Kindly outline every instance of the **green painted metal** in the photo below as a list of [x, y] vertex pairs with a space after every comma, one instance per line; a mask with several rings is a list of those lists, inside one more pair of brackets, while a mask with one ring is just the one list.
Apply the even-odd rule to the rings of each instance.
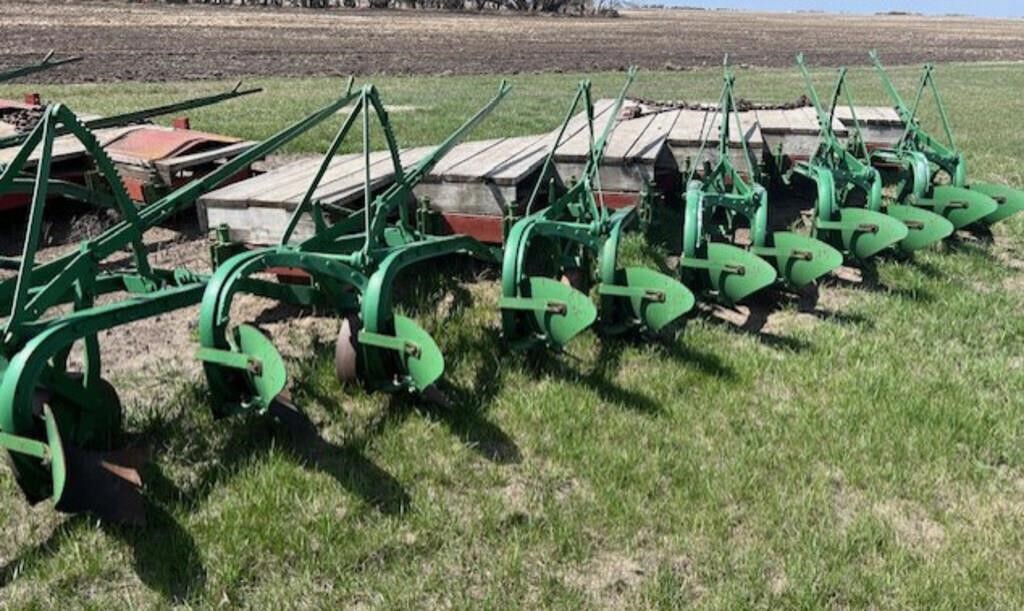
[[[518, 348], [540, 344], [559, 349], [597, 320], [601, 333], [609, 334], [660, 329], [692, 308], [693, 298], [688, 288], [667, 275], [653, 270], [624, 269], [617, 263], [623, 232], [639, 219], [635, 206], [611, 212], [603, 203], [598, 172], [606, 144], [637, 70], [631, 68], [600, 135], [595, 134], [590, 81], [582, 80], [558, 130], [525, 209], [525, 215], [514, 223], [506, 236], [502, 267], [502, 294], [500, 302], [503, 336]], [[554, 156], [563, 141], [569, 122], [582, 106], [588, 120], [589, 154], [581, 176], [566, 185], [553, 178]], [[589, 304], [589, 296], [581, 290], [595, 284], [600, 306], [597, 311]], [[539, 201], [542, 188], [547, 187], [547, 204], [542, 208]]]
[[[502, 101], [511, 88], [503, 81], [494, 98], [431, 152], [410, 168], [403, 166], [391, 125], [376, 87], [365, 86], [353, 98], [354, 106], [335, 134], [300, 204], [295, 208], [279, 245], [243, 252], [227, 259], [211, 277], [200, 310], [199, 332], [205, 373], [215, 400], [214, 409], [219, 416], [254, 409], [264, 410], [280, 391], [277, 386], [261, 387], [217, 358], [205, 358], [217, 351], [233, 351], [257, 358], [231, 337], [230, 306], [237, 293], [254, 293], [292, 302], [311, 300], [344, 316], [356, 316], [360, 327], [355, 339], [357, 376], [367, 389], [386, 391], [422, 391], [436, 382], [444, 372], [444, 358], [434, 340], [415, 322], [394, 312], [394, 286], [403, 272], [416, 264], [452, 255], [466, 255], [497, 262], [495, 250], [467, 236], [428, 234], [415, 224], [412, 190], [433, 167]], [[355, 210], [339, 210], [330, 218], [315, 194], [332, 160], [354, 127], [361, 127], [365, 174], [363, 206]], [[394, 174], [393, 183], [382, 193], [374, 195], [370, 178], [370, 132], [374, 125], [384, 134]], [[277, 283], [252, 277], [276, 266], [306, 271], [312, 279], [307, 296], [277, 290]], [[293, 241], [296, 226], [306, 214], [313, 218], [314, 234], [301, 242]]]
[[[887, 73], [876, 51], [870, 51], [870, 58], [904, 125], [904, 133], [895, 147], [871, 151], [870, 160], [879, 165], [899, 165], [901, 169], [892, 179], [900, 188], [900, 200], [906, 203], [936, 208], [958, 228], [977, 222], [990, 224], [1004, 220], [1024, 209], [1024, 191], [1004, 185], [968, 181], [965, 156], [956, 146], [951, 125], [935, 77], [935, 67], [930, 64], [924, 65], [912, 106], [907, 105]], [[921, 125], [918, 114], [926, 92], [930, 94], [940, 117], [944, 140], [932, 135]], [[980, 197], [969, 197], [950, 188], [969, 190]], [[950, 208], [946, 203], [951, 201], [960, 202], [961, 206]], [[933, 205], [929, 200], [936, 200], [939, 204]]]
[[[103, 379], [98, 334], [110, 329], [199, 303], [206, 284], [206, 277], [186, 269], [161, 269], [151, 266], [142, 234], [192, 205], [199, 196], [223, 183], [245, 167], [332, 116], [354, 98], [350, 80], [348, 94], [224, 164], [215, 171], [185, 185], [142, 210], [134, 208], [111, 161], [90, 130], [64, 104], [49, 105], [10, 163], [0, 171], [0, 195], [22, 187], [26, 176], [35, 175], [22, 256], [5, 260], [4, 266], [17, 274], [0, 282], [0, 308], [8, 312], [0, 339], [0, 446], [8, 451], [18, 484], [32, 503], [53, 497], [59, 510], [94, 511], [114, 519], [131, 519], [127, 512], [112, 496], [137, 489], [138, 474], [131, 467], [118, 468], [115, 455], [104, 458], [120, 438], [121, 410], [115, 389]], [[110, 200], [121, 221], [64, 255], [43, 263], [36, 261], [43, 228], [43, 217], [53, 183], [50, 176], [54, 141], [59, 133], [69, 133], [82, 144], [111, 190]], [[73, 344], [83, 346], [83, 366], [79, 372], [69, 368], [68, 359]], [[105, 260], [129, 250], [132, 264], [109, 270]], [[29, 156], [38, 147], [40, 153], [32, 175], [26, 173]], [[240, 342], [250, 347], [259, 340], [246, 333]], [[276, 383], [265, 366], [261, 379]], [[47, 444], [48, 453], [41, 458], [39, 442]]]
[[[684, 215], [681, 268], [691, 283], [711, 289], [726, 303], [736, 303], [780, 281], [792, 288], [803, 288], [842, 264], [842, 255], [833, 247], [812, 237], [800, 236], [790, 232], [769, 232], [770, 203], [767, 190], [759, 183], [761, 170], [754, 164], [745, 138], [740, 139], [746, 166], [744, 173], [733, 164], [729, 147], [731, 133], [734, 126], [743, 131], [734, 96], [735, 76], [729, 67], [727, 55], [723, 64], [723, 86], [717, 109], [719, 125], [717, 159], [714, 164], [703, 157], [715, 120], [705, 121], [708, 128], [703, 135], [697, 158], [688, 175]], [[731, 243], [740, 221], [745, 222], [750, 231], [750, 245], [745, 249]], [[702, 167], [700, 179], [695, 178]]]
[[854, 110], [854, 128], [850, 147], [839, 140], [832, 127], [837, 106], [842, 97], [852, 110], [854, 103], [845, 85], [847, 69], [840, 68], [827, 113], [823, 106], [803, 59], [799, 54], [797, 62], [816, 112], [820, 133], [819, 147], [811, 159], [794, 167], [795, 172], [813, 181], [816, 187], [814, 228], [816, 233], [855, 259], [863, 260], [892, 247], [908, 253], [934, 243], [949, 235], [953, 229], [952, 225], [940, 215], [921, 211], [911, 214], [900, 208], [889, 210], [890, 201], [884, 199], [882, 176], [868, 161], [858, 121]]
[[[141, 122], [152, 118], [212, 105], [220, 102], [261, 92], [262, 88], [241, 89], [241, 80], [232, 89], [220, 93], [188, 99], [174, 103], [156, 106], [89, 120], [81, 122], [82, 126], [89, 130], [93, 130], [128, 125]], [[19, 146], [28, 138], [29, 134], [17, 134], [0, 139], [0, 148]], [[68, 127], [57, 126], [55, 135], [59, 136], [71, 133]]]
[[17, 78], [53, 68], [63, 65], [80, 61], [84, 58], [78, 56], [58, 59], [54, 59], [55, 51], [51, 50], [40, 62], [30, 65], [18, 67], [0, 72], [0, 83]]

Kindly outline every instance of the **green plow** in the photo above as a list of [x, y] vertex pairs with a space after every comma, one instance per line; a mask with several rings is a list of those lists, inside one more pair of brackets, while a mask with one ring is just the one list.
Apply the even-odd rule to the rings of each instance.
[[[519, 349], [537, 345], [559, 349], [596, 322], [602, 334], [613, 335], [631, 331], [658, 332], [694, 307], [694, 295], [682, 284], [664, 273], [643, 267], [620, 267], [618, 259], [623, 232], [639, 218], [635, 206], [611, 212], [601, 199], [598, 173], [606, 144], [637, 70], [630, 68], [627, 79], [609, 113], [603, 132], [595, 138], [590, 81], [581, 81], [545, 161], [522, 218], [516, 221], [506, 238], [502, 267], [502, 295], [500, 301], [503, 335]], [[587, 115], [590, 143], [587, 161], [580, 177], [565, 186], [551, 177], [555, 155], [570, 121], [582, 104]], [[543, 186], [547, 186], [547, 206], [535, 210]], [[588, 294], [593, 287], [597, 296], [598, 307]]]
[[[904, 125], [904, 132], [896, 147], [872, 150], [870, 156], [871, 163], [886, 169], [896, 166], [900, 170], [884, 174], [898, 187], [900, 202], [931, 210], [945, 217], [958, 229], [974, 223], [994, 224], [1024, 210], [1024, 191], [996, 183], [968, 181], [965, 157], [956, 147], [950, 123], [934, 77], [934, 66], [925, 64], [912, 107], [907, 106], [883, 66], [876, 51], [870, 51], [870, 57]], [[920, 124], [918, 112], [926, 91], [930, 91], [942, 123], [945, 139], [944, 143], [926, 131]]]
[[[40, 152], [34, 171], [34, 188], [21, 258], [3, 260], [4, 268], [16, 274], [0, 282], [0, 308], [8, 312], [0, 338], [0, 445], [10, 456], [15, 477], [30, 503], [52, 498], [60, 511], [92, 512], [110, 521], [138, 524], [144, 521], [139, 470], [146, 457], [144, 451], [117, 449], [121, 441], [121, 405], [116, 391], [103, 377], [99, 336], [108, 330], [200, 303], [208, 278], [185, 268], [163, 269], [151, 265], [143, 234], [194, 204], [197, 198], [232, 177], [241, 169], [287, 143], [339, 111], [354, 97], [350, 93], [238, 156], [216, 170], [185, 185], [141, 210], [131, 201], [110, 158], [87, 127], [70, 109], [60, 104], [49, 105], [10, 163], [0, 171], [0, 194], [6, 193], [26, 175], [26, 164], [37, 146]], [[60, 133], [70, 134], [83, 145], [112, 192], [110, 199], [121, 220], [107, 230], [52, 260], [40, 262], [38, 253], [44, 229], [43, 219], [49, 197], [55, 138]], [[80, 368], [68, 364], [73, 347], [82, 346], [83, 363]], [[253, 363], [253, 369], [263, 369], [269, 385], [273, 362]], [[130, 252], [130, 264], [114, 266], [111, 260], [121, 258]]]
[[[808, 162], [798, 163], [793, 171], [813, 182], [815, 189], [814, 221], [813, 230], [814, 235], [838, 248], [855, 260], [865, 260], [894, 246], [907, 254], [939, 241], [952, 233], [954, 226], [940, 215], [922, 209], [883, 200], [883, 182], [879, 172], [857, 156], [839, 138], [832, 127], [836, 109], [842, 95], [853, 108], [852, 100], [845, 87], [846, 69], [840, 68], [828, 112], [824, 109], [803, 59], [799, 54], [797, 63], [805, 82], [808, 94], [815, 108], [820, 132], [820, 141], [817, 151]], [[858, 134], [852, 139], [863, 144]]]
[[78, 62], [84, 58], [78, 56], [56, 59], [54, 59], [55, 51], [51, 50], [43, 59], [35, 64], [13, 68], [0, 72], [0, 83], [17, 78], [33, 74], [63, 65]]
[[[219, 266], [203, 296], [199, 326], [201, 360], [215, 400], [215, 412], [220, 416], [248, 410], [265, 411], [276, 401], [288, 382], [283, 361], [269, 338], [249, 324], [231, 325], [230, 314], [233, 298], [240, 293], [254, 294], [301, 306], [318, 306], [344, 317], [336, 343], [336, 372], [343, 383], [359, 382], [369, 390], [423, 392], [431, 388], [444, 372], [444, 358], [434, 339], [413, 320], [394, 311], [394, 287], [404, 271], [417, 264], [454, 255], [468, 255], [496, 263], [499, 258], [493, 249], [470, 237], [461, 235], [434, 236], [424, 231], [414, 221], [412, 190], [432, 168], [499, 104], [511, 88], [503, 81], [495, 97], [407, 172], [403, 167], [393, 130], [376, 87], [366, 86], [353, 96], [355, 106], [337, 132], [300, 204], [295, 208], [279, 245], [238, 253]], [[354, 210], [325, 205], [314, 195], [339, 148], [357, 123], [361, 124], [365, 177], [362, 207]], [[370, 154], [371, 115], [385, 137], [394, 174], [393, 183], [379, 195], [373, 194]], [[282, 268], [302, 271], [310, 278], [309, 284], [286, 284], [259, 278], [259, 274]], [[294, 231], [305, 214], [311, 216], [316, 231], [310, 238], [293, 243]]]
[[[831, 246], [817, 239], [788, 231], [769, 232], [769, 192], [758, 182], [760, 172], [753, 162], [745, 138], [740, 138], [744, 158], [747, 162], [746, 177], [734, 166], [729, 154], [730, 133], [734, 125], [743, 133], [734, 96], [735, 77], [725, 59], [724, 84], [717, 111], [719, 117], [718, 158], [714, 166], [704, 155], [714, 121], [708, 122], [697, 157], [687, 178], [683, 232], [683, 256], [680, 262], [684, 277], [690, 284], [710, 289], [726, 302], [732, 304], [779, 282], [795, 290], [810, 285], [842, 264], [842, 254]], [[750, 244], [746, 248], [734, 245], [732, 238], [741, 219], [750, 229]], [[695, 178], [702, 158], [703, 164], [700, 181]]]

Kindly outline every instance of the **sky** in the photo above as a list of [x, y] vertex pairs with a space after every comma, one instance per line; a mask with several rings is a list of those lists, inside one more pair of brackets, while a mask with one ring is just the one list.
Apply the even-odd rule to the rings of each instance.
[[929, 1], [883, 0], [711, 0], [666, 0], [666, 4], [697, 6], [712, 8], [728, 8], [773, 11], [818, 10], [834, 12], [847, 12], [870, 13], [896, 10], [940, 15], [954, 13], [993, 17], [1024, 17], [1024, 3], [1020, 0], [976, 0], [972, 2], [945, 0]]

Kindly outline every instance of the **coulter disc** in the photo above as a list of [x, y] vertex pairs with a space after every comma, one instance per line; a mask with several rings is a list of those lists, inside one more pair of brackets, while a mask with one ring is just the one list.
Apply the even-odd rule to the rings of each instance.
[[252, 359], [253, 364], [247, 374], [254, 395], [253, 400], [261, 410], [266, 410], [287, 385], [287, 375], [284, 361], [270, 339], [256, 327], [243, 323], [236, 328], [236, 344], [241, 352]]
[[656, 332], [691, 310], [695, 304], [694, 295], [686, 286], [669, 276], [645, 267], [629, 267], [622, 271], [625, 284], [631, 288], [643, 288], [648, 296], [635, 296], [628, 298], [635, 317], [643, 322], [648, 329]]
[[137, 470], [146, 462], [145, 451], [127, 450], [109, 452], [87, 451], [63, 440], [55, 417], [49, 406], [44, 406], [44, 419], [50, 455], [50, 468], [53, 486], [53, 494], [57, 510], [70, 513], [92, 512], [105, 521], [133, 525], [145, 525], [144, 501], [140, 492], [141, 480]]
[[565, 345], [577, 335], [591, 326], [597, 318], [597, 310], [589, 296], [557, 280], [541, 276], [529, 277], [530, 297], [537, 300], [543, 300], [553, 304], [551, 308], [533, 310], [534, 319], [539, 329], [549, 341], [560, 346]]
[[907, 227], [902, 221], [882, 213], [862, 208], [848, 207], [840, 209], [840, 219], [841, 227], [839, 231], [844, 249], [857, 259], [866, 259], [889, 247], [894, 245], [907, 238], [909, 231]]
[[335, 369], [338, 380], [344, 385], [356, 384], [358, 380], [358, 354], [357, 339], [361, 323], [357, 315], [348, 315], [343, 320], [335, 343]]
[[400, 357], [404, 370], [408, 374], [417, 390], [422, 391], [438, 380], [442, 375], [445, 367], [443, 354], [431, 336], [414, 321], [407, 317], [396, 314], [394, 322], [395, 330], [395, 337], [406, 342], [410, 348], [400, 352]]

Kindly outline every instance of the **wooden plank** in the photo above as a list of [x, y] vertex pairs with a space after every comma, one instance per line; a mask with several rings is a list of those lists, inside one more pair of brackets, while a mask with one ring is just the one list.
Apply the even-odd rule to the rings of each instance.
[[[875, 125], [894, 126], [902, 127], [903, 123], [898, 113], [894, 108], [885, 106], [856, 106], [853, 110], [855, 111], [859, 122], [863, 124]], [[836, 117], [841, 120], [844, 124], [852, 125], [853, 117], [853, 113], [849, 106], [839, 106], [836, 110]]]
[[603, 163], [616, 164], [621, 164], [625, 162], [628, 153], [644, 136], [646, 130], [654, 119], [654, 114], [648, 114], [640, 117], [617, 122], [606, 145], [603, 159]]
[[444, 175], [444, 180], [454, 182], [479, 182], [487, 180], [497, 174], [508, 174], [502, 171], [514, 165], [513, 161], [528, 153], [545, 136], [526, 136], [502, 139], [479, 154], [461, 163], [452, 166]]
[[154, 165], [169, 184], [170, 177], [179, 171], [221, 159], [230, 159], [247, 151], [258, 144], [253, 141], [243, 141], [209, 150], [155, 161]]
[[677, 119], [668, 136], [669, 145], [694, 146], [699, 146], [705, 133], [708, 129], [709, 111], [701, 110], [681, 109]]
[[653, 164], [658, 158], [682, 112], [678, 109], [654, 113], [654, 118], [648, 126], [643, 135], [626, 154], [625, 158], [629, 160], [639, 160], [646, 164]]
[[203, 196], [204, 200], [212, 202], [216, 201], [219, 205], [245, 205], [250, 201], [254, 201], [263, 193], [281, 182], [290, 180], [292, 176], [302, 172], [306, 172], [309, 164], [315, 164], [320, 160], [315, 156], [311, 155], [242, 181], [221, 187]]
[[[365, 177], [363, 170], [362, 160], [360, 158], [360, 166], [354, 174], [334, 181], [328, 184], [321, 184], [314, 194], [315, 198], [327, 203], [339, 205], [348, 204], [360, 198], [363, 194]], [[371, 154], [370, 181], [371, 189], [375, 190], [383, 187], [394, 179], [394, 169], [387, 151], [381, 151], [381, 161], [375, 162]], [[409, 169], [433, 151], [436, 147], [419, 147], [411, 149], [407, 149], [400, 152], [400, 160], [404, 169]], [[301, 202], [302, 193], [296, 198], [289, 202], [295, 205]]]
[[485, 176], [485, 180], [501, 185], [516, 185], [536, 171], [540, 169], [548, 155], [553, 138], [545, 136], [535, 136], [531, 137], [524, 137], [524, 140], [534, 139], [527, 146], [511, 157], [494, 168]]
[[[585, 110], [575, 115], [569, 122], [555, 157], [574, 158], [585, 158], [589, 154], [590, 138]], [[594, 103], [594, 138], [599, 137], [607, 121], [606, 113], [610, 111], [614, 104], [614, 100], [608, 99], [601, 99]], [[549, 133], [552, 141], [557, 137], [557, 127]]]
[[459, 144], [440, 160], [431, 171], [427, 178], [428, 181], [437, 181], [445, 179], [447, 174], [452, 172], [455, 167], [467, 162], [500, 144], [504, 139], [499, 138], [486, 140], [464, 142]]

